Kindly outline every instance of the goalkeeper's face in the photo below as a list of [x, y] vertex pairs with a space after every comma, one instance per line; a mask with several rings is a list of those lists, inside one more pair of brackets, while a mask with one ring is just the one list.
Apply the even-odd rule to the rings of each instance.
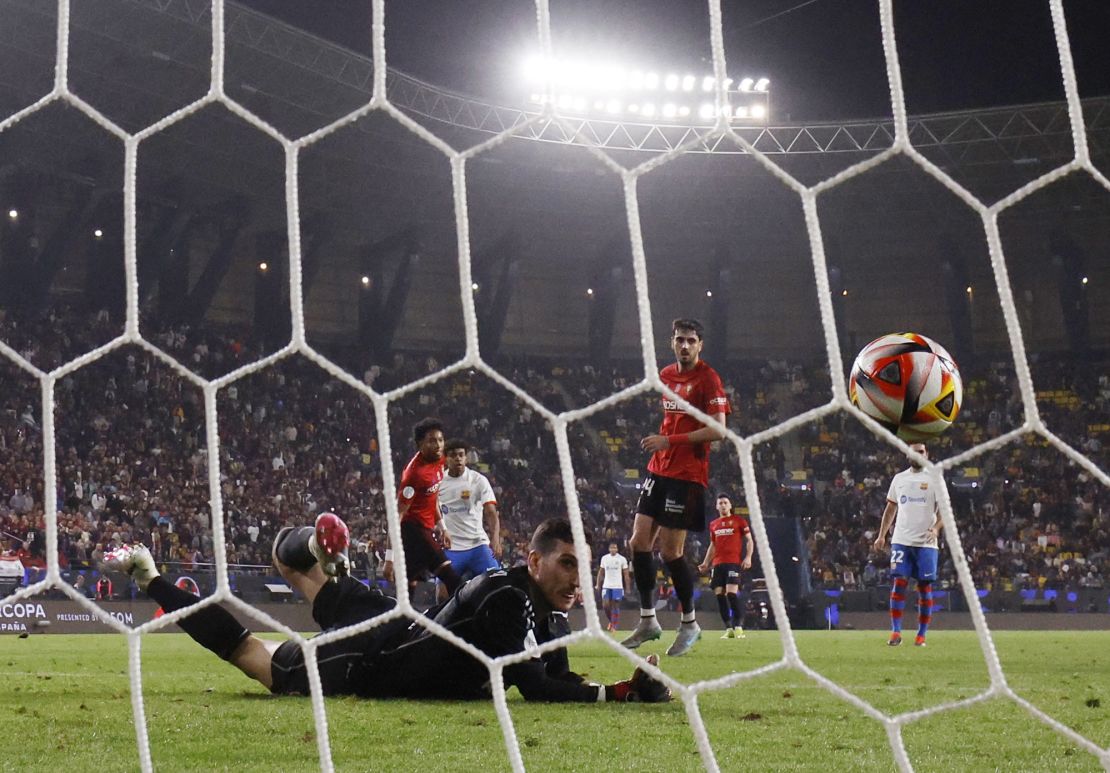
[[572, 543], [558, 541], [549, 553], [543, 554], [536, 550], [530, 552], [528, 558], [528, 566], [531, 577], [554, 609], [562, 611], [569, 611], [579, 596], [580, 587], [577, 557]]

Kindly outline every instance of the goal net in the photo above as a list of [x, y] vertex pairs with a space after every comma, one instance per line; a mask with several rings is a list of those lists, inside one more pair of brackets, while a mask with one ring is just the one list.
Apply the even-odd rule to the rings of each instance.
[[[228, 39], [253, 34], [250, 17], [220, 0], [183, 9], [210, 24], [210, 39], [166, 35], [145, 68], [177, 58], [192, 62], [180, 79], [180, 96], [149, 115], [140, 107], [105, 109], [112, 91], [72, 63], [97, 61], [96, 42], [74, 36], [75, 18], [91, 25], [89, 7], [59, 0], [55, 17], [12, 2], [12, 18], [50, 17], [56, 45], [52, 80], [40, 98], [0, 116], [0, 153], [58, 145], [54, 178], [95, 180], [88, 190], [49, 189], [68, 226], [49, 233], [18, 193], [53, 184], [0, 156], [10, 207], [2, 251], [5, 282], [0, 342], [9, 389], [2, 450], [14, 473], [9, 523], [34, 531], [34, 501], [43, 509], [43, 531], [24, 545], [45, 567], [2, 603], [29, 605], [47, 592], [61, 595], [126, 637], [137, 754], [143, 771], [158, 767], [143, 690], [142, 643], [192, 609], [130, 624], [96, 601], [122, 591], [76, 585], [58, 557], [72, 545], [88, 561], [106, 546], [86, 543], [71, 497], [110, 521], [114, 508], [150, 513], [152, 528], [133, 524], [112, 536], [149, 542], [161, 561], [213, 573], [206, 599], [300, 642], [310, 667], [319, 767], [334, 770], [329, 714], [314, 667], [319, 646], [382, 624], [382, 619], [310, 639], [248, 602], [232, 566], [264, 567], [273, 526], [331, 508], [348, 518], [363, 552], [401, 543], [395, 492], [414, 420], [438, 412], [457, 433], [485, 440], [473, 464], [497, 463], [508, 560], [551, 504], [567, 512], [576, 536], [582, 588], [593, 588], [597, 547], [627, 539], [641, 457], [634, 442], [653, 429], [660, 394], [706, 422], [710, 419], [659, 380], [671, 316], [708, 318], [707, 360], [734, 298], [755, 309], [743, 334], [746, 357], [719, 368], [736, 396], [737, 413], [713, 458], [715, 481], [747, 508], [766, 593], [754, 616], [776, 628], [782, 655], [741, 671], [731, 661], [710, 678], [683, 679], [681, 668], [651, 666], [607, 633], [599, 601], [586, 591], [581, 626], [554, 646], [596, 644], [665, 681], [683, 706], [704, 769], [720, 770], [719, 751], [702, 713], [706, 700], [781, 671], [800, 675], [883, 728], [898, 769], [914, 768], [902, 732], [916, 722], [995, 699], [1011, 702], [1110, 769], [1110, 751], [1012, 689], [984, 614], [981, 535], [953, 503], [991, 471], [1030, 460], [1021, 449], [1050, 447], [1067, 475], [1091, 484], [1078, 496], [1105, 502], [1105, 453], [1082, 421], [1055, 423], [1057, 398], [1037, 392], [1059, 375], [1054, 360], [1031, 357], [1026, 343], [1036, 304], [1015, 294], [1007, 218], [1019, 234], [1030, 201], [1080, 175], [1104, 196], [1110, 183], [1093, 160], [1061, 0], [1048, 0], [1065, 100], [1056, 110], [1071, 139], [1070, 156], [991, 199], [929, 149], [944, 143], [907, 114], [892, 0], [877, 2], [892, 118], [875, 125], [888, 139], [876, 146], [846, 130], [792, 135], [830, 151], [849, 139], [866, 159], [825, 173], [795, 162], [772, 131], [732, 123], [721, 0], [707, 2], [712, 73], [704, 89], [714, 114], [698, 130], [645, 132], [615, 151], [597, 125], [567, 113], [549, 81], [532, 114], [469, 103], [468, 121], [487, 138], [462, 144], [437, 123], [462, 112], [447, 91], [414, 108], [413, 83], [391, 73], [386, 3], [372, 2], [372, 63], [337, 70], [347, 89], [327, 106], [343, 115], [320, 123], [325, 107], [284, 106], [241, 79]], [[799, 642], [795, 585], [821, 573], [821, 551], [796, 557], [774, 549], [767, 522], [812, 496], [815, 481], [790, 478], [794, 468], [871, 454], [887, 463], [910, 449], [848, 403], [844, 354], [877, 315], [899, 325], [897, 308], [854, 321], [850, 304], [894, 273], [925, 286], [933, 269], [908, 255], [851, 263], [861, 208], [895, 218], [915, 195], [942, 212], [957, 241], [982, 254], [944, 264], [951, 327], [988, 327], [1011, 356], [994, 370], [973, 363], [967, 412], [978, 429], [944, 440], [928, 468], [940, 494], [952, 605], [969, 611], [989, 681], [971, 694], [912, 711], [885, 711], [842, 678], [821, 672]], [[716, 255], [676, 199], [704, 206], [705, 223], [746, 216], [743, 237], [770, 219], [792, 235], [763, 235], [753, 249], [801, 256], [795, 265], [775, 257], [741, 270], [720, 255], [689, 272], [680, 264], [684, 250]], [[524, 770], [526, 757], [500, 676], [506, 665], [537, 653], [493, 659], [423, 616], [397, 561], [397, 614], [417, 619], [489, 666], [497, 716], [512, 769]], [[326, 223], [351, 231], [375, 204], [365, 192], [378, 174], [397, 183], [396, 203], [379, 221], [409, 213], [420, 228], [379, 229], [344, 249]], [[615, 226], [586, 258], [566, 258], [556, 233], [574, 218], [546, 209], [553, 202]], [[295, 66], [308, 69], [343, 51], [304, 52], [288, 28], [266, 30]], [[758, 346], [784, 326], [815, 341], [810, 366], [788, 361], [787, 346]], [[536, 0], [536, 48], [546, 60], [554, 55], [550, 4]], [[910, 193], [859, 187], [891, 167], [916, 180]], [[830, 513], [851, 476], [836, 470], [815, 482]], [[515, 177], [531, 164], [562, 197], [544, 201]], [[380, 139], [366, 175], [344, 168], [345, 151]], [[204, 168], [167, 159], [182, 145], [211, 146]], [[527, 288], [516, 333], [505, 331], [514, 283]], [[1068, 277], [1077, 248], [1063, 235], [1053, 251]], [[757, 181], [760, 194], [727, 192], [729, 175]], [[98, 21], [116, 42], [135, 34], [121, 20]], [[235, 316], [253, 282], [251, 330]], [[522, 212], [516, 229], [499, 229], [501, 214], [516, 205]], [[582, 275], [553, 288], [551, 264]], [[527, 243], [546, 274], [515, 260]], [[180, 194], [205, 204], [187, 214], [177, 201]], [[80, 238], [83, 264], [65, 275]], [[1058, 404], [1083, 397], [1062, 383]], [[816, 519], [809, 526], [824, 535], [837, 521]], [[204, 328], [205, 317], [223, 319], [219, 334]], [[999, 309], [990, 323], [974, 303]], [[610, 358], [622, 339], [635, 349]]]

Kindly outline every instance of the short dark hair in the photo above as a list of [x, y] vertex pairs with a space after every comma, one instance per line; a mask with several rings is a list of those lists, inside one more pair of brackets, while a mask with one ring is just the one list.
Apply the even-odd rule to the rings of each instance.
[[704, 340], [704, 326], [699, 320], [691, 318], [679, 318], [672, 321], [672, 336], [680, 330], [687, 330], [695, 332], [700, 340]]
[[728, 492], [722, 491], [717, 494], [717, 499], [726, 498], [732, 501], [733, 498]]
[[413, 429], [413, 434], [414, 440], [417, 444], [421, 443], [428, 433], [436, 430], [443, 431], [443, 424], [438, 419], [431, 417], [427, 417], [418, 422]]
[[[570, 523], [566, 518], [549, 518], [541, 523], [534, 532], [529, 545], [529, 549], [536, 551], [543, 555], [548, 555], [553, 552], [559, 542], [574, 544], [574, 538]], [[592, 538], [588, 530], [585, 535], [587, 545], [592, 543]]]
[[466, 441], [460, 438], [452, 438], [446, 442], [444, 452], [448, 453], [459, 448], [467, 452], [470, 448], [470, 444]]

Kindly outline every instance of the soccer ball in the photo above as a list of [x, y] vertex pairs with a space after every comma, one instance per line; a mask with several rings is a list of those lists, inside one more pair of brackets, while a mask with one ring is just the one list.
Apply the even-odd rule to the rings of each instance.
[[961, 377], [955, 362], [945, 349], [927, 337], [912, 333], [900, 333], [882, 336], [867, 344], [855, 359], [849, 379], [849, 396], [852, 403], [907, 443], [926, 441], [940, 434], [952, 424], [960, 410], [963, 393]]

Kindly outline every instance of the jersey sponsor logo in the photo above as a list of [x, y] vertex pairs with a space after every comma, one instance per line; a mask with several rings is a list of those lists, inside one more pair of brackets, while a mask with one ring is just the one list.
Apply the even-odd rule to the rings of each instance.
[[664, 399], [662, 402], [665, 411], [670, 411], [674, 412], [685, 413], [685, 411], [681, 409], [676, 401], [672, 400]]
[[735, 528], [731, 527], [721, 527], [716, 530], [715, 534], [722, 536], [732, 536], [735, 532]]
[[922, 490], [928, 490], [929, 485], [927, 482], [923, 482], [919, 484], [919, 488]]
[[728, 402], [726, 397], [717, 397], [709, 400], [709, 405], [724, 405]]
[[921, 504], [925, 504], [927, 500], [925, 496], [916, 497], [903, 494], [898, 501], [902, 504], [912, 503]]
[[439, 489], [441, 483], [437, 482], [426, 489], [425, 493], [430, 494], [436, 493]]

